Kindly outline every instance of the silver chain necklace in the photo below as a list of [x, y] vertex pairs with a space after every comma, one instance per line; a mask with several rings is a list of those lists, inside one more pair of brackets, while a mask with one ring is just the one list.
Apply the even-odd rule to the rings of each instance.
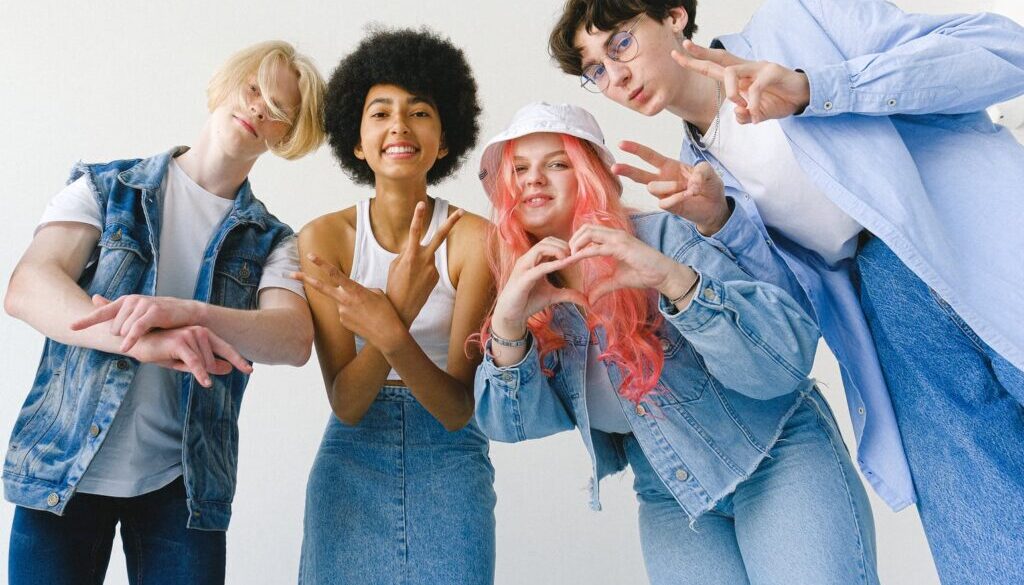
[[706, 152], [708, 148], [714, 145], [719, 136], [720, 124], [721, 120], [722, 94], [721, 83], [716, 81], [716, 113], [711, 125], [710, 134], [710, 139], [705, 141], [697, 138], [692, 129], [692, 125], [686, 122], [686, 128], [691, 140], [701, 152]]

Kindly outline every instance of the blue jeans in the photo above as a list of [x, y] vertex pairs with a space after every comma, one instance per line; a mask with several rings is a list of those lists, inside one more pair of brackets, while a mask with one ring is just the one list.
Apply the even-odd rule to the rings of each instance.
[[861, 300], [889, 389], [918, 497], [918, 508], [940, 578], [945, 585], [1008, 583], [1024, 583], [1024, 446], [1024, 374], [988, 347], [941, 298], [912, 273], [881, 240], [872, 237], [861, 249], [857, 258], [861, 276]]
[[762, 462], [749, 477], [737, 485], [735, 491], [691, 523], [648, 462], [632, 434], [625, 437], [625, 452], [635, 475], [634, 488], [638, 496], [641, 543], [648, 576], [652, 585], [687, 584], [716, 585], [787, 585], [800, 584], [833, 585], [878, 584], [873, 518], [866, 493], [855, 471], [827, 404], [817, 391], [812, 392], [788, 420], [779, 439]]
[[350, 427], [331, 416], [308, 480], [299, 582], [304, 585], [343, 584], [433, 584], [448, 583], [489, 585], [493, 583], [495, 554], [494, 471], [489, 459], [487, 439], [473, 421], [459, 431], [449, 432], [413, 398], [406, 388], [384, 387], [360, 423]]
[[112, 548], [115, 528], [119, 522], [130, 583], [150, 585], [186, 583], [204, 585], [223, 585], [225, 578], [225, 533], [221, 531], [190, 530], [185, 527], [189, 516], [183, 482], [180, 477], [169, 485], [150, 493], [129, 499], [77, 493], [68, 504], [63, 516], [18, 506], [15, 511], [9, 550], [9, 585], [98, 585], [103, 583]]

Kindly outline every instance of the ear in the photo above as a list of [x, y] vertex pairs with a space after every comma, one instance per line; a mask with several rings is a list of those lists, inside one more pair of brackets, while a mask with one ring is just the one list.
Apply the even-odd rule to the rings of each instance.
[[363, 150], [360, 141], [360, 143], [357, 143], [353, 150], [354, 154], [358, 159], [362, 160], [366, 160], [365, 155]]
[[447, 148], [444, 134], [442, 133], [437, 159], [439, 160], [445, 157], [449, 152], [448, 148]]
[[689, 22], [689, 15], [685, 8], [678, 6], [673, 8], [669, 9], [667, 18], [674, 33], [680, 33], [685, 29]]

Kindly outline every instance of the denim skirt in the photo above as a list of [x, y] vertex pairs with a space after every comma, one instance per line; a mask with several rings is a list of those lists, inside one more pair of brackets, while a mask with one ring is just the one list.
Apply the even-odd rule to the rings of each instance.
[[487, 439], [473, 420], [461, 430], [449, 433], [404, 387], [385, 386], [360, 423], [350, 427], [331, 415], [308, 480], [299, 581], [302, 585], [343, 584], [493, 584], [495, 551], [494, 471], [489, 459]]

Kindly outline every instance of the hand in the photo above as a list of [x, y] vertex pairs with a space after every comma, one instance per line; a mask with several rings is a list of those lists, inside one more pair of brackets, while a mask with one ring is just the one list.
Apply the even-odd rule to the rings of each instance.
[[110, 321], [110, 333], [124, 338], [120, 347], [120, 353], [127, 353], [141, 337], [154, 329], [171, 329], [198, 324], [201, 317], [201, 303], [170, 297], [158, 297], [136, 294], [123, 296], [112, 302], [98, 294], [92, 297], [92, 302], [97, 308], [87, 315], [71, 323], [71, 329], [75, 331], [86, 329], [96, 324]]
[[149, 363], [192, 374], [201, 385], [208, 388], [213, 385], [209, 375], [224, 375], [230, 373], [233, 367], [244, 373], [248, 374], [252, 372], [252, 366], [233, 347], [207, 328], [200, 326], [188, 326], [180, 328], [152, 332], [141, 336], [126, 355], [145, 363]]
[[410, 326], [424, 305], [439, 279], [434, 259], [435, 253], [464, 212], [460, 209], [451, 214], [440, 227], [427, 245], [420, 245], [423, 237], [426, 212], [426, 204], [421, 202], [416, 205], [410, 227], [406, 246], [392, 262], [389, 268], [386, 290], [388, 297], [398, 312], [406, 326]]
[[290, 277], [302, 282], [307, 286], [331, 298], [337, 306], [339, 320], [343, 327], [362, 338], [385, 354], [395, 350], [408, 330], [394, 306], [384, 292], [378, 289], [369, 289], [354, 281], [335, 267], [331, 266], [314, 254], [310, 253], [307, 258], [326, 272], [327, 282], [300, 271], [291, 273]]
[[671, 55], [680, 66], [711, 78], [723, 84], [726, 97], [736, 104], [735, 117], [740, 124], [757, 123], [767, 120], [784, 118], [802, 111], [808, 105], [810, 98], [809, 80], [805, 74], [774, 63], [763, 61], [758, 62], [743, 60], [722, 49], [708, 49], [688, 40], [684, 42], [685, 55], [674, 50]]
[[586, 306], [586, 298], [581, 292], [566, 288], [557, 288], [549, 282], [548, 276], [573, 264], [580, 259], [571, 256], [569, 244], [557, 238], [548, 237], [536, 244], [518, 259], [508, 279], [496, 300], [491, 325], [497, 335], [510, 339], [519, 339], [525, 335], [527, 318], [554, 304], [565, 302]]
[[588, 301], [592, 304], [609, 293], [624, 288], [655, 289], [669, 298], [673, 298], [685, 290], [679, 283], [684, 280], [691, 283], [696, 274], [686, 266], [678, 264], [663, 254], [623, 230], [586, 223], [575, 232], [569, 243], [574, 258], [586, 258], [600, 256], [616, 260], [614, 273], [592, 284], [588, 293]]
[[724, 191], [724, 184], [710, 164], [704, 161], [695, 166], [689, 166], [677, 160], [663, 156], [649, 147], [630, 141], [623, 141], [619, 147], [624, 151], [637, 156], [656, 168], [656, 172], [645, 171], [627, 164], [619, 163], [612, 166], [611, 172], [647, 186], [648, 191], [659, 199], [658, 207], [693, 222], [703, 235], [713, 235], [727, 222], [731, 212]]

